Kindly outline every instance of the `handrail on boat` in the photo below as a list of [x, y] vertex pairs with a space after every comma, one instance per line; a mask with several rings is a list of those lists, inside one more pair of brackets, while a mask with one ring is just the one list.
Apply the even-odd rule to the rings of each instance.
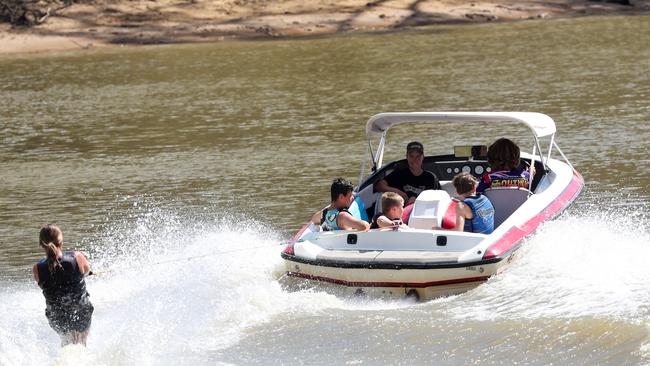
[[552, 142], [553, 146], [557, 149], [560, 154], [561, 154], [565, 161], [573, 171], [577, 171], [576, 170], [570, 162], [566, 156], [555, 142], [554, 139]]

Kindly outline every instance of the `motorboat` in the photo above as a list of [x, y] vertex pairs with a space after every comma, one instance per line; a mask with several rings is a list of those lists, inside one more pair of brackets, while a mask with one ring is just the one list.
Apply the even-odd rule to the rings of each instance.
[[[532, 135], [530, 152], [521, 152], [521, 164], [531, 171], [529, 187], [503, 187], [487, 189], [484, 193], [492, 202], [495, 212], [495, 229], [490, 235], [441, 229], [454, 204], [455, 189], [451, 183], [453, 176], [460, 172], [468, 172], [478, 177], [491, 171], [485, 153], [486, 145], [456, 146], [447, 154], [424, 157], [423, 168], [436, 174], [440, 181], [441, 190], [425, 190], [417, 198], [407, 218], [409, 228], [377, 229], [362, 231], [344, 230], [322, 231], [320, 226], [309, 222], [300, 229], [281, 252], [283, 263], [281, 283], [290, 288], [316, 287], [336, 292], [380, 297], [411, 296], [424, 300], [461, 293], [476, 287], [507, 268], [528, 236], [532, 235], [542, 224], [557, 217], [576, 200], [584, 186], [584, 179], [574, 168], [555, 141], [556, 124], [548, 115], [530, 112], [410, 112], [406, 113], [380, 113], [367, 120], [366, 131], [372, 170], [354, 189], [357, 214], [365, 219], [380, 211], [381, 193], [374, 191], [374, 184], [393, 171], [405, 165], [405, 159], [382, 164], [388, 130], [398, 125], [413, 124], [410, 129], [417, 130], [419, 124], [438, 126], [452, 125], [461, 130], [488, 126], [494, 130], [506, 125], [529, 131]], [[373, 141], [378, 143], [373, 151]]]

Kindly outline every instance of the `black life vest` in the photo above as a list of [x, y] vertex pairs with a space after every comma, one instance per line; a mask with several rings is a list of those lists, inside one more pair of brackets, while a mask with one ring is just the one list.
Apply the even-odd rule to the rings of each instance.
[[48, 307], [61, 307], [75, 305], [85, 305], [88, 301], [89, 294], [87, 293], [84, 277], [80, 270], [73, 251], [63, 252], [63, 256], [58, 259], [63, 267], [51, 272], [49, 271], [47, 258], [42, 260], [37, 264], [39, 279], [38, 285], [42, 290]]

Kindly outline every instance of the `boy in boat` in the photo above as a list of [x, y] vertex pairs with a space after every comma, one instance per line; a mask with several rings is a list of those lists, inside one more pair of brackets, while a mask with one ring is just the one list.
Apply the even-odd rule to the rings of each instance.
[[342, 178], [338, 178], [333, 181], [330, 189], [331, 195], [331, 204], [321, 211], [316, 212], [312, 217], [312, 222], [317, 225], [320, 225], [324, 231], [339, 230], [349, 230], [353, 229], [360, 230], [367, 230], [371, 226], [368, 222], [354, 217], [348, 212], [348, 208], [354, 199], [352, 194], [353, 186], [350, 182]]
[[454, 230], [486, 234], [492, 233], [494, 229], [494, 207], [488, 198], [483, 195], [477, 195], [477, 180], [469, 173], [460, 173], [453, 178], [452, 182], [460, 199], [456, 207], [456, 225]]
[[422, 166], [424, 158], [423, 146], [420, 142], [414, 141], [407, 145], [406, 158], [408, 164], [408, 168], [393, 171], [382, 180], [376, 183], [374, 189], [377, 192], [392, 192], [396, 193], [402, 197], [406, 205], [412, 204], [422, 191], [432, 189], [436, 190], [441, 188], [438, 178], [434, 173], [424, 170]]
[[396, 193], [392, 192], [383, 192], [381, 199], [383, 213], [374, 217], [370, 229], [380, 228], [408, 228], [408, 226], [402, 223], [402, 216], [404, 209], [404, 201], [402, 197]]
[[526, 170], [519, 167], [520, 163], [520, 148], [512, 141], [505, 138], [500, 138], [493, 143], [488, 149], [487, 159], [492, 169], [491, 173], [484, 174], [477, 188], [477, 193], [482, 193], [485, 189], [493, 187], [518, 187], [529, 188], [530, 173]]

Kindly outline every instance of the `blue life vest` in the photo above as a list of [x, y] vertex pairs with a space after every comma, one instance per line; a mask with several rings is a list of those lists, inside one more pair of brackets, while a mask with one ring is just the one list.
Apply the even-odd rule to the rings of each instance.
[[471, 196], [464, 199], [463, 202], [471, 208], [473, 212], [473, 218], [470, 220], [465, 220], [464, 231], [485, 234], [491, 234], [494, 230], [494, 207], [488, 198], [482, 194], [478, 196]]
[[331, 209], [329, 210], [324, 208], [323, 213], [321, 220], [321, 226], [325, 232], [326, 231], [341, 230], [337, 223], [338, 215], [342, 212], [348, 212], [348, 208], [344, 208], [340, 209]]

